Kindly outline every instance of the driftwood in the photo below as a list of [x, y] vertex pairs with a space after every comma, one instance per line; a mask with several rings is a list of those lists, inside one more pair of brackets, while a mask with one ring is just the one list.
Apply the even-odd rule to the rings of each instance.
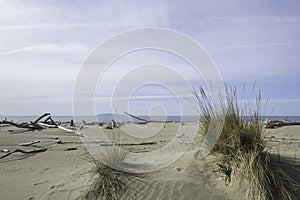
[[110, 125], [109, 125], [105, 127], [105, 129], [109, 129], [112, 130], [114, 128]]
[[135, 122], [135, 124], [146, 124], [150, 122], [148, 121], [146, 122]]
[[65, 150], [68, 151], [78, 150], [77, 149], [77, 147], [69, 147]]
[[125, 114], [130, 116], [131, 117], [141, 121], [144, 121], [142, 122], [137, 122], [137, 124], [146, 124], [150, 122], [165, 123], [169, 123], [174, 121], [166, 121], [152, 120], [148, 120], [141, 118], [129, 113], [124, 111]]
[[60, 126], [56, 127], [64, 131], [69, 132], [76, 132], [73, 130], [69, 129], [62, 126]]
[[[48, 147], [40, 147], [33, 149], [32, 149], [28, 151], [20, 149], [16, 149], [10, 152], [9, 150], [5, 149], [3, 149], [3, 152], [8, 152], [8, 153], [0, 157], [0, 159], [4, 158], [14, 153], [18, 152], [28, 154], [43, 152], [45, 151], [57, 144], [63, 144], [63, 142], [57, 138], [53, 138], [56, 139], [52, 144], [47, 146]], [[31, 142], [25, 143], [21, 143], [17, 145], [21, 146], [29, 146], [33, 144], [35, 144], [41, 142], [38, 140], [36, 140]], [[74, 149], [66, 149], [69, 150], [76, 150]], [[72, 143], [74, 143], [73, 141]]]
[[58, 125], [52, 118], [50, 115], [46, 120], [43, 121], [43, 123], [54, 126], [55, 127], [59, 126]]
[[125, 146], [131, 146], [146, 145], [153, 145], [158, 143], [156, 142], [143, 142], [139, 143], [121, 143], [116, 145]]
[[43, 127], [50, 128], [56, 128], [59, 126], [55, 125], [51, 125], [46, 123], [39, 122], [38, 124]]
[[284, 121], [276, 120], [274, 121], [270, 121], [266, 123], [265, 127], [267, 128], [274, 129], [272, 128], [277, 128], [285, 126], [298, 125], [300, 125], [300, 121]]
[[117, 122], [113, 119], [112, 121], [111, 119], [111, 125], [106, 126], [105, 129], [106, 129], [120, 128], [121, 127], [121, 123]]
[[33, 122], [29, 123], [23, 123], [19, 124], [9, 121], [3, 121], [1, 122], [0, 123], [1, 124], [6, 124], [14, 126], [18, 128], [22, 128], [27, 129], [34, 131], [35, 130], [40, 130], [44, 128], [38, 124], [34, 124]]
[[119, 143], [115, 144], [108, 142], [109, 143], [101, 142], [96, 142], [94, 143], [99, 143], [101, 147], [102, 146], [111, 146], [115, 145], [120, 146], [136, 146], [149, 145], [153, 145], [158, 143], [156, 142], [149, 142], [133, 143]]
[[140, 120], [141, 121], [145, 121], [143, 122], [147, 123], [151, 122], [151, 120], [147, 120], [136, 116], [127, 112], [124, 111], [125, 114], [128, 115], [133, 118]]
[[[31, 120], [29, 124], [28, 122], [26, 123], [15, 123], [12, 121], [7, 121], [7, 119], [3, 120], [0, 124], [5, 124], [14, 126], [18, 128], [22, 128], [27, 129], [33, 131], [37, 130], [41, 130], [45, 128], [41, 125], [39, 123], [43, 118], [50, 115], [50, 113], [46, 113], [44, 114], [36, 119], [36, 120], [32, 122]], [[53, 122], [55, 123], [51, 118], [52, 117], [48, 118], [50, 117], [47, 118], [49, 122], [49, 118], [50, 119], [52, 120], [51, 123]], [[46, 123], [49, 124], [47, 121]]]
[[43, 152], [47, 150], [47, 148], [37, 148], [35, 149], [34, 149], [27, 151], [20, 149], [16, 149], [0, 157], [0, 159], [4, 158], [14, 153], [18, 152], [28, 154], [34, 153]]
[[36, 119], [33, 123], [33, 124], [37, 124], [39, 121], [45, 117], [50, 115], [50, 113], [46, 113]]
[[36, 140], [31, 142], [25, 143], [21, 143], [17, 145], [21, 146], [29, 146], [33, 144], [39, 143], [40, 141], [41, 140]]

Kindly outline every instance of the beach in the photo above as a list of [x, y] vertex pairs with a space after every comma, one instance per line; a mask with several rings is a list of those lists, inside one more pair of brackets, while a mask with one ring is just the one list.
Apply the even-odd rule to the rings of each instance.
[[300, 38], [300, 1], [238, 1], [234, 0], [222, 1], [166, 1], [112, 1], [108, 0], [74, 1], [0, 0], [0, 95], [0, 200], [189, 200], [300, 200], [300, 58], [299, 54]]
[[[73, 132], [67, 132], [57, 128], [49, 128], [39, 131], [18, 133], [18, 128], [11, 126], [1, 125], [0, 130], [0, 156], [7, 154], [3, 150], [13, 151], [15, 149], [19, 149], [28, 150], [40, 147], [46, 147], [47, 151], [29, 154], [19, 153], [12, 154], [0, 160], [0, 199], [76, 199], [80, 199], [91, 184], [92, 176], [90, 171], [93, 167], [92, 158], [85, 147], [82, 143], [80, 137]], [[199, 145], [196, 138], [184, 155], [174, 162], [164, 168], [150, 173], [146, 173], [139, 176], [143, 181], [141, 185], [140, 181], [130, 183], [131, 189], [124, 192], [122, 199], [126, 199], [127, 196], [133, 195], [138, 199], [239, 199], [239, 189], [233, 185], [225, 186], [224, 174], [219, 172], [216, 159], [219, 155], [210, 155], [204, 159], [198, 158]], [[299, 183], [300, 177], [296, 172], [285, 166], [285, 161], [294, 164], [299, 164], [300, 133], [300, 126], [290, 126], [276, 129], [266, 129], [266, 135], [268, 143], [268, 147], [279, 167], [292, 175], [293, 179]], [[124, 137], [118, 140], [124, 144], [124, 149], [134, 152], [141, 152], [154, 151], [166, 145], [174, 137], [174, 131], [180, 126], [191, 126], [192, 122], [182, 124], [180, 123], [167, 123], [165, 127], [157, 134], [153, 137], [136, 141], [129, 137]], [[101, 128], [107, 135], [123, 135], [122, 131], [118, 128], [110, 130], [96, 124], [97, 125], [86, 125], [85, 129]], [[41, 142], [27, 146], [19, 146], [18, 144], [37, 140]], [[142, 127], [146, 131], [148, 127], [154, 126], [150, 124], [137, 125]], [[127, 128], [138, 126], [135, 124], [126, 124]], [[145, 143], [150, 141], [154, 143]], [[280, 156], [274, 155], [279, 153]]]

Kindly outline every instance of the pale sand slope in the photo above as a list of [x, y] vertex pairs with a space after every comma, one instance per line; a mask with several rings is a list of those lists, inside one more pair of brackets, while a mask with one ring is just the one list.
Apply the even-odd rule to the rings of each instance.
[[298, 186], [298, 188], [293, 187], [289, 185], [288, 190], [293, 194], [296, 199], [299, 199], [300, 195], [300, 189], [299, 191], [300, 181], [300, 126], [288, 126], [275, 129], [268, 129], [266, 130], [268, 145], [269, 149], [272, 154], [272, 161], [274, 165], [277, 169], [281, 170], [284, 174], [288, 175]]
[[299, 161], [300, 157], [300, 126], [286, 126], [281, 128], [273, 129], [268, 129], [266, 130], [268, 145], [270, 147], [270, 151], [275, 154], [280, 154], [282, 158], [283, 159], [287, 159], [292, 162], [297, 161]]
[[[0, 199], [26, 199], [74, 199], [83, 194], [90, 183], [91, 174], [86, 172], [92, 168], [91, 159], [79, 137], [72, 133], [65, 132], [58, 129], [48, 129], [41, 131], [12, 134], [7, 130], [18, 130], [13, 127], [8, 126], [4, 127], [0, 127], [0, 151], [4, 149], [13, 150], [17, 148], [28, 150], [35, 147], [21, 147], [16, 144], [25, 142], [29, 142], [37, 139], [42, 141], [35, 146], [49, 147], [47, 151], [31, 155], [25, 155], [21, 153], [16, 153], [0, 160]], [[128, 190], [127, 192], [135, 192], [138, 199], [233, 199], [235, 188], [225, 187], [224, 180], [221, 173], [217, 172], [217, 166], [213, 156], [201, 160], [195, 157], [198, 148], [198, 144], [192, 144], [185, 155], [170, 165], [158, 171], [146, 174], [142, 176], [144, 183], [132, 183], [133, 190]], [[144, 152], [157, 150], [169, 143], [171, 139], [177, 138], [176, 133], [180, 124], [170, 123], [154, 136], [148, 139], [135, 139], [123, 135], [120, 129], [107, 130], [100, 126], [108, 135], [122, 135], [122, 137], [117, 137], [118, 142], [124, 144], [144, 142], [157, 142], [157, 144], [151, 145], [132, 145], [124, 146], [124, 149], [136, 152]], [[293, 156], [295, 148], [299, 149], [299, 133], [300, 127], [287, 127], [272, 131], [277, 140], [281, 138], [281, 132], [285, 132], [287, 141], [292, 142], [295, 146], [288, 152], [290, 156]], [[157, 125], [139, 125], [142, 129], [138, 129], [142, 135]], [[88, 135], [89, 131], [99, 127], [92, 126], [88, 126], [82, 131]], [[71, 151], [65, 151], [69, 147], [77, 147], [77, 150]], [[137, 128], [132, 125], [125, 125], [128, 130]], [[63, 144], [54, 144], [57, 139], [61, 140]], [[187, 123], [184, 130], [186, 131], [191, 124]], [[285, 148], [284, 143], [282, 143], [280, 148]], [[129, 195], [125, 193], [123, 200]], [[291, 143], [285, 144], [291, 148]], [[0, 152], [0, 156], [6, 153]], [[186, 137], [184, 141], [190, 140]], [[139, 187], [134, 188], [135, 184]]]

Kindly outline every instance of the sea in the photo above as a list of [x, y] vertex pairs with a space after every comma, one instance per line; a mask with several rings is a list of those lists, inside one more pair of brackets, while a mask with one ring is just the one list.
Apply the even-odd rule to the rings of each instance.
[[[70, 115], [64, 116], [51, 116], [54, 121], [64, 122], [68, 122], [72, 120], [76, 122], [80, 122], [84, 121], [88, 123], [95, 122], [110, 122], [113, 118], [115, 121], [122, 122], [140, 122], [142, 121], [138, 120], [126, 115], [110, 114], [100, 114], [95, 117], [96, 116], [77, 116], [75, 117]], [[140, 118], [147, 120], [165, 121], [182, 122], [193, 122], [198, 121], [200, 120], [200, 116], [150, 116], [137, 116]], [[24, 122], [28, 122], [33, 121], [39, 117], [40, 116], [0, 116], [0, 121], [7, 119], [7, 120], [19, 123]], [[267, 119], [270, 120], [281, 120], [296, 121], [300, 121], [300, 116], [261, 116], [260, 118], [262, 121]]]

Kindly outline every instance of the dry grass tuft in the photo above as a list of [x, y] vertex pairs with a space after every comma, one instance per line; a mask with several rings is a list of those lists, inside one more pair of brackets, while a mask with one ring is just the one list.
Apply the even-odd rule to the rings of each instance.
[[94, 176], [93, 182], [84, 197], [84, 199], [92, 200], [105, 199], [111, 200], [112, 199], [119, 199], [124, 196], [125, 193], [127, 189], [127, 180], [129, 175], [123, 172], [114, 169], [108, 166], [107, 166], [99, 161], [94, 161], [94, 168], [92, 172]]
[[101, 160], [92, 160], [94, 167], [89, 171], [92, 175], [92, 183], [85, 194], [81, 199], [92, 200], [96, 200], [101, 199], [108, 200], [131, 199], [136, 199], [139, 194], [139, 190], [145, 183], [141, 177], [143, 175], [139, 175], [118, 170], [117, 166], [123, 162], [124, 157], [124, 153], [119, 146], [115, 145], [116, 146], [106, 147], [105, 151], [101, 152]]
[[[293, 199], [289, 193], [285, 188], [283, 183], [287, 178], [281, 175], [272, 165], [270, 161], [270, 154], [265, 150], [266, 148], [265, 136], [263, 126], [259, 118], [260, 116], [260, 108], [261, 100], [260, 91], [256, 99], [255, 109], [252, 111], [246, 102], [241, 109], [237, 96], [237, 90], [226, 88], [226, 95], [227, 93], [225, 104], [222, 104], [222, 109], [221, 113], [225, 118], [224, 125], [220, 136], [211, 152], [220, 153], [223, 155], [220, 161], [220, 171], [227, 175], [227, 181], [233, 180], [231, 184], [237, 184], [240, 191], [242, 191], [243, 199], [262, 199], [260, 200], [275, 199]], [[216, 114], [211, 99], [206, 94], [203, 88], [200, 88], [200, 92], [196, 94], [202, 117], [199, 129], [200, 135], [203, 142], [206, 135], [211, 120]]]

